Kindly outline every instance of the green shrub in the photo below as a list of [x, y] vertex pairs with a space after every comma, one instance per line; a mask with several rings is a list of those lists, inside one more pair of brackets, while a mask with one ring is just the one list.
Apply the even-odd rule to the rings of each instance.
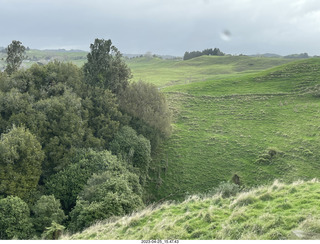
[[106, 170], [110, 164], [115, 165], [118, 163], [117, 158], [107, 151], [97, 152], [93, 150], [89, 149], [87, 150], [79, 150], [72, 162], [64, 169], [56, 174], [52, 175], [46, 182], [46, 194], [53, 194], [56, 199], [60, 199], [63, 209], [68, 213], [75, 205], [78, 194], [82, 191], [88, 180], [94, 173], [102, 172]]
[[31, 219], [30, 218], [30, 211], [28, 205], [22, 200], [18, 197], [9, 196], [9, 197], [0, 200], [0, 239], [11, 239], [15, 238], [20, 239], [27, 239], [31, 237], [33, 232]]
[[99, 220], [103, 220], [112, 216], [119, 216], [130, 213], [139, 208], [144, 206], [142, 200], [142, 189], [140, 185], [138, 176], [130, 172], [119, 162], [115, 164], [110, 164], [107, 170], [99, 174], [94, 174], [88, 181], [79, 195], [80, 197], [77, 201], [75, 208], [70, 213], [71, 221], [69, 227], [70, 231], [79, 231]]
[[122, 215], [125, 213], [121, 207], [121, 203], [119, 201], [117, 194], [108, 194], [103, 201], [89, 203], [88, 201], [78, 200], [74, 209], [70, 212], [70, 216], [71, 220], [68, 227], [68, 231], [75, 232], [80, 231], [87, 227], [88, 227], [98, 221], [106, 219], [114, 215]]
[[133, 166], [133, 167], [138, 169], [141, 184], [144, 185], [148, 174], [149, 167], [151, 160], [151, 148], [150, 141], [145, 138], [145, 137], [141, 135], [137, 135], [136, 131], [131, 128], [127, 126], [123, 126], [118, 132], [115, 136], [114, 140], [111, 142], [110, 147], [111, 151], [115, 154], [122, 156], [122, 158], [128, 162], [128, 164]]
[[32, 209], [33, 211], [33, 220], [34, 226], [36, 230], [39, 233], [43, 233], [46, 228], [51, 226], [52, 222], [54, 222], [58, 224], [61, 224], [66, 218], [66, 217], [61, 207], [60, 201], [55, 199], [53, 195], [48, 196], [44, 195], [36, 202]]
[[60, 236], [65, 228], [64, 226], [59, 224], [54, 221], [53, 221], [51, 225], [48, 227], [46, 227], [46, 231], [43, 233], [42, 238], [45, 239], [54, 240], [58, 240], [59, 236]]
[[22, 127], [14, 127], [7, 133], [1, 135], [0, 142], [0, 194], [17, 196], [26, 201], [30, 200], [30, 194], [37, 186], [41, 172], [41, 164], [44, 158], [44, 154], [41, 149], [41, 145], [37, 139], [29, 130]]
[[123, 93], [120, 98], [120, 106], [121, 110], [133, 117], [130, 125], [140, 134], [141, 134], [151, 141], [152, 150], [154, 150], [161, 139], [167, 137], [171, 134], [171, 113], [167, 104], [165, 96], [160, 92], [156, 86], [150, 83], [140, 81], [132, 83], [127, 87]]

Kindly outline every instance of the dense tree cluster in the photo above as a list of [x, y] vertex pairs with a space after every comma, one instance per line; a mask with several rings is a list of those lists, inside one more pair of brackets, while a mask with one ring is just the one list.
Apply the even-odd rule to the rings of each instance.
[[219, 50], [219, 48], [213, 48], [215, 49], [209, 48], [211, 49], [206, 49], [202, 51], [197, 51], [185, 52], [183, 59], [184, 60], [186, 60], [201, 56], [206, 55], [222, 56], [226, 55], [224, 53]]
[[[164, 97], [157, 88], [147, 83], [129, 83], [130, 71], [121, 57], [120, 53], [109, 40], [96, 39], [89, 54], [87, 63], [81, 69], [71, 64], [54, 61], [42, 66], [34, 65], [28, 69], [18, 69], [20, 62], [17, 58], [13, 69], [11, 63], [7, 61], [7, 69], [0, 73], [0, 233], [0, 239], [56, 238], [65, 227], [69, 231], [79, 231], [97, 221], [116, 215], [126, 214], [144, 206], [143, 199], [144, 187], [147, 180], [152, 154], [159, 142], [170, 134], [170, 113]], [[16, 50], [17, 57], [25, 51], [21, 48]]]
[[286, 58], [293, 58], [300, 59], [301, 57], [301, 59], [305, 58], [309, 58], [309, 57], [308, 53], [302, 53], [300, 54], [293, 54], [285, 56], [283, 57]]

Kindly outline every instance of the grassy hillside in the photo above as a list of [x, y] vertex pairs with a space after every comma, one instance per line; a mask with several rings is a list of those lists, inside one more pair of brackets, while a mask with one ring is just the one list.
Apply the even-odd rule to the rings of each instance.
[[70, 236], [66, 235], [61, 239], [84, 239], [88, 240], [119, 239], [140, 239], [144, 240], [155, 239], [165, 240], [172, 239], [212, 239], [289, 239], [320, 239], [320, 207], [319, 203], [320, 197], [320, 183], [314, 180], [307, 182], [300, 181], [289, 185], [283, 184], [276, 181], [271, 186], [263, 186], [250, 191], [241, 193], [233, 197], [223, 198], [221, 194], [210, 196], [193, 196], [179, 204], [167, 203], [157, 206], [153, 206], [129, 216], [111, 219], [93, 226], [79, 233]]
[[320, 143], [319, 139], [320, 131], [319, 121], [320, 115], [320, 98], [311, 94], [316, 92], [320, 83], [320, 59], [309, 59], [286, 64], [258, 74], [242, 76], [238, 78], [221, 79], [167, 87], [163, 90], [167, 95], [171, 107], [174, 113], [173, 135], [160, 149], [154, 163], [152, 175], [153, 180], [149, 186], [149, 200], [170, 199], [183, 199], [185, 194], [194, 194], [207, 191], [221, 182], [230, 180], [233, 175], [238, 174], [243, 185], [252, 186], [265, 184], [279, 178], [286, 182], [291, 182], [297, 179], [308, 179], [319, 177], [320, 169]]
[[131, 69], [133, 74], [133, 81], [143, 80], [154, 84], [160, 87], [172, 85], [183, 84], [211, 79], [217, 79], [229, 77], [238, 77], [245, 74], [252, 73], [256, 73], [257, 71], [267, 69], [285, 63], [292, 62], [292, 59], [276, 58], [265, 58], [242, 56], [225, 56], [221, 57], [213, 56], [202, 56], [186, 61], [170, 59], [166, 60], [158, 58], [147, 58], [149, 57], [136, 58], [127, 60], [128, 65]]

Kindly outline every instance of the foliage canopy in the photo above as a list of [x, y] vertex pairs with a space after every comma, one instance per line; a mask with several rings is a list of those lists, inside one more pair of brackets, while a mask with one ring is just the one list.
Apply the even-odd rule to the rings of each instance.
[[34, 135], [27, 129], [23, 127], [14, 127], [7, 133], [1, 135], [0, 144], [0, 193], [5, 196], [10, 195], [17, 196], [25, 200], [29, 200], [30, 192], [36, 188], [41, 174], [41, 164], [44, 158], [44, 154], [41, 149], [41, 145]]
[[33, 231], [32, 228], [32, 223], [30, 217], [30, 211], [28, 205], [22, 200], [18, 197], [14, 196], [7, 196], [9, 197], [0, 200], [0, 239], [11, 239], [15, 238], [20, 239], [25, 239], [30, 238]]
[[[90, 47], [87, 63], [81, 69], [72, 64], [54, 61], [44, 65], [33, 64], [29, 69], [18, 69], [24, 57], [25, 48], [18, 42], [14, 41], [8, 48], [7, 69], [0, 74], [0, 198], [9, 214], [18, 215], [13, 211], [23, 212], [22, 220], [9, 220], [0, 227], [0, 238], [30, 238], [32, 234], [38, 237], [53, 239], [57, 238], [66, 225], [71, 230], [79, 230], [96, 221], [115, 215], [122, 215], [131, 212], [144, 205], [143, 200], [143, 187], [146, 181], [151, 160], [151, 150], [150, 141], [154, 142], [167, 133], [166, 127], [171, 125], [162, 117], [169, 115], [164, 98], [155, 87], [151, 87], [146, 84], [137, 86], [128, 84], [131, 73], [120, 53], [110, 40], [96, 39]], [[130, 106], [127, 96], [132, 96], [132, 102], [142, 100], [146, 109]], [[25, 223], [24, 227], [10, 226]], [[6, 219], [7, 215], [1, 213], [1, 218]], [[153, 115], [158, 121], [154, 122]], [[111, 147], [114, 155], [110, 154]], [[30, 216], [29, 206], [32, 211]], [[68, 219], [65, 214], [70, 214]], [[21, 229], [21, 234], [16, 233]], [[136, 89], [142, 89], [141, 93]]]

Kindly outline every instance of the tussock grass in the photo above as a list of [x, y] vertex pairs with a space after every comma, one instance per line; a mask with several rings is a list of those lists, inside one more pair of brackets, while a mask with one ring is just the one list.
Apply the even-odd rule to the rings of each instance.
[[[194, 239], [220, 239], [224, 240], [237, 239], [258, 239], [262, 240], [299, 239], [316, 239], [320, 233], [320, 213], [319, 194], [320, 184], [317, 180], [305, 181], [300, 180], [288, 185], [276, 180], [272, 185], [261, 186], [225, 199], [218, 194], [210, 196], [192, 196], [180, 203], [165, 203], [155, 206], [150, 206], [146, 209], [128, 216], [113, 218], [96, 224], [80, 233], [65, 235], [61, 239], [87, 239], [91, 240], [100, 239]], [[279, 207], [279, 204], [287, 203], [291, 207]], [[302, 199], [308, 199], [308, 204], [301, 204]], [[262, 199], [265, 194], [268, 194], [273, 197]]]
[[252, 204], [258, 200], [255, 195], [256, 195], [255, 192], [249, 191], [251, 192], [246, 192], [242, 193], [231, 203], [230, 207], [233, 208], [237, 207], [238, 206], [244, 206]]

